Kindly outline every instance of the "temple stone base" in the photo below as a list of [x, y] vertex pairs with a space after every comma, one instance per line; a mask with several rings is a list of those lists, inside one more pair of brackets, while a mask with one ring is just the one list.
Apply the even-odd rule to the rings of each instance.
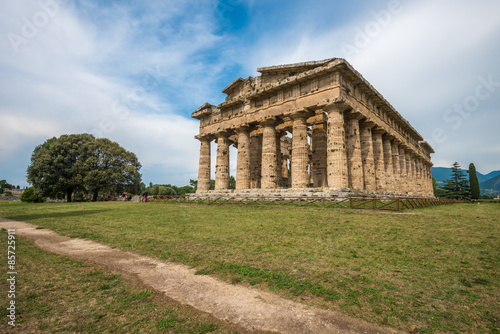
[[425, 196], [399, 193], [372, 191], [357, 191], [346, 188], [290, 188], [286, 189], [255, 189], [233, 190], [211, 190], [207, 192], [197, 193], [188, 195], [190, 199], [202, 199], [226, 197], [239, 197], [243, 199], [276, 198], [307, 197], [322, 198], [347, 198], [351, 197], [366, 198], [390, 198], [407, 197], [424, 198]]

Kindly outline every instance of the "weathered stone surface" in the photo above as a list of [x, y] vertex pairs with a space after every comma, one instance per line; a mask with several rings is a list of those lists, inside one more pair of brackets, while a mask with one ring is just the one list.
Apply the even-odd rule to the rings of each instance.
[[210, 141], [209, 137], [204, 137], [200, 138], [200, 152], [199, 163], [198, 176], [197, 191], [198, 193], [203, 192], [210, 190], [210, 180], [211, 160]]
[[435, 153], [415, 129], [345, 60], [335, 58], [319, 61], [259, 68], [260, 76], [235, 80], [222, 91], [227, 95], [224, 102], [216, 106], [206, 103], [195, 111], [191, 116], [200, 120], [200, 134], [196, 137], [201, 141], [199, 172], [198, 194], [209, 191], [210, 159], [210, 140], [217, 137], [216, 191], [225, 191], [229, 184], [229, 146], [233, 141], [238, 150], [236, 174], [236, 193], [244, 193], [250, 189], [258, 191], [277, 190], [290, 187], [295, 194], [309, 194], [306, 189], [320, 189], [317, 193], [333, 195], [343, 193], [387, 196], [391, 194], [409, 194], [417, 196], [432, 196], [431, 167], [430, 153]]

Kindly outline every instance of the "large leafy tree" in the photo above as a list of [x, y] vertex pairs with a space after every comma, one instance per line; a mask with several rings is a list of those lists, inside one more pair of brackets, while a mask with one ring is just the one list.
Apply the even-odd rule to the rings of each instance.
[[479, 182], [477, 176], [475, 165], [472, 163], [470, 163], [468, 172], [469, 174], [470, 194], [472, 199], [479, 199], [480, 195], [480, 187]]
[[58, 138], [54, 137], [36, 147], [31, 157], [31, 163], [28, 167], [27, 172], [27, 180], [34, 186], [36, 193], [44, 197], [62, 198], [66, 196], [68, 202], [71, 202], [73, 192], [79, 190], [84, 190], [83, 175], [82, 170], [78, 167], [77, 162], [82, 159], [82, 147], [96, 139], [91, 134], [73, 134], [71, 135], [63, 135]]
[[105, 138], [99, 138], [95, 140], [87, 143], [82, 148], [82, 159], [78, 163], [78, 169], [82, 171], [84, 184], [86, 189], [93, 194], [93, 200], [96, 201], [99, 193], [104, 191], [112, 193], [116, 193], [129, 192], [136, 193], [140, 191], [141, 175], [138, 173], [141, 166], [135, 154], [126, 150], [117, 143]]
[[465, 172], [462, 171], [458, 162], [455, 162], [452, 167], [451, 175], [449, 179], [445, 181], [442, 188], [445, 192], [444, 197], [451, 199], [457, 199], [461, 200], [470, 198], [470, 187]]
[[125, 150], [117, 144], [106, 139], [97, 139], [89, 134], [76, 134], [72, 135], [63, 135], [58, 138], [52, 138], [35, 148], [31, 158], [31, 163], [27, 169], [28, 180], [34, 187], [37, 193], [45, 197], [66, 198], [69, 203], [72, 199], [72, 194], [76, 191], [91, 192], [96, 200], [99, 191], [121, 192], [127, 190], [137, 191], [140, 186], [140, 165], [134, 154]]

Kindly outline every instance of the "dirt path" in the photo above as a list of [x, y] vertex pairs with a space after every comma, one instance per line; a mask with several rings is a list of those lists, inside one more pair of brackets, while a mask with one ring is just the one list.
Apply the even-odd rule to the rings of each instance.
[[36, 225], [0, 218], [0, 228], [15, 229], [17, 235], [26, 237], [42, 249], [79, 259], [104, 265], [111, 269], [137, 276], [140, 280], [154, 289], [177, 301], [249, 329], [271, 331], [282, 333], [399, 333], [395, 330], [379, 328], [363, 321], [351, 318], [336, 312], [318, 309], [284, 299], [272, 293], [246, 287], [225, 283], [208, 276], [194, 274], [195, 270], [183, 265], [165, 262], [128, 252], [124, 252], [89, 240], [65, 237], [46, 229], [36, 229]]

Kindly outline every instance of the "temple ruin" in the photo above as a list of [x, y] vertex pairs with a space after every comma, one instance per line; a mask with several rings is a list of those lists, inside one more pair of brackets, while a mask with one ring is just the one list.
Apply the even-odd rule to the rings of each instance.
[[[412, 126], [348, 62], [343, 59], [333, 59], [259, 68], [260, 76], [236, 79], [221, 91], [227, 95], [224, 102], [216, 106], [206, 103], [191, 115], [200, 121], [200, 133], [195, 138], [200, 141], [200, 150], [197, 195], [218, 194], [267, 194], [279, 196], [284, 193], [317, 196], [409, 196], [433, 197], [430, 154], [434, 152], [432, 148]], [[230, 170], [229, 145], [237, 147], [236, 190], [229, 190]], [[210, 190], [211, 160], [211, 144], [214, 140], [217, 146], [217, 153], [215, 169], [215, 190]]]

